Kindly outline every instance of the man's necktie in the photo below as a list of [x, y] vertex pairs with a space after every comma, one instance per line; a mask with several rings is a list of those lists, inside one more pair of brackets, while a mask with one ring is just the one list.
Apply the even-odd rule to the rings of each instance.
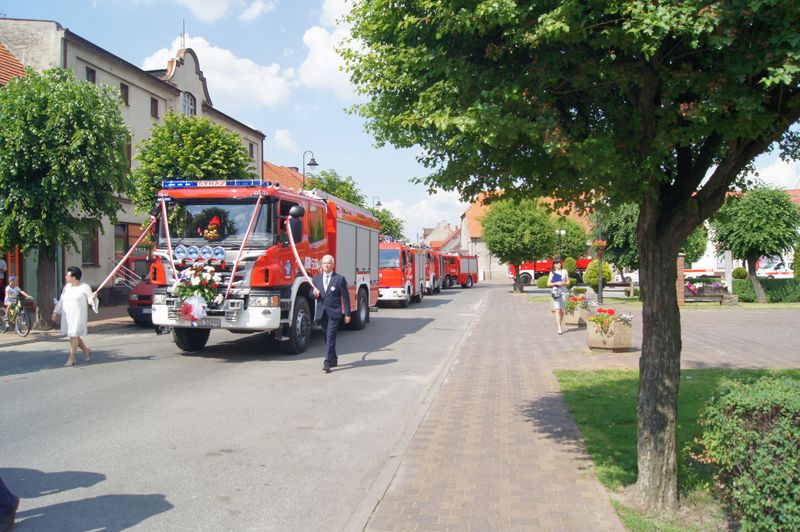
[[324, 292], [327, 292], [330, 280], [330, 275], [325, 275], [324, 278]]

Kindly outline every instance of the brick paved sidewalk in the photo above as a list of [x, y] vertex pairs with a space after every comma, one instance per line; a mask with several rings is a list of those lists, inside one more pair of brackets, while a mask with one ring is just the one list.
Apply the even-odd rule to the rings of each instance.
[[605, 491], [596, 478], [578, 430], [561, 399], [551, 368], [560, 365], [562, 347], [578, 339], [555, 335], [553, 318], [544, 305], [530, 305], [526, 296], [510, 295], [508, 285], [489, 288], [480, 316], [458, 355], [433, 405], [415, 435], [392, 482], [367, 525], [367, 530], [623, 530]]

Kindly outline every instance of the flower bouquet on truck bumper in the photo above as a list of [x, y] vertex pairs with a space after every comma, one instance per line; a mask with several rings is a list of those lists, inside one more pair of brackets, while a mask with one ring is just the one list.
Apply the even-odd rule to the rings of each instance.
[[181, 319], [190, 322], [194, 326], [207, 315], [206, 309], [211, 304], [218, 305], [222, 303], [224, 297], [218, 291], [221, 281], [221, 277], [213, 267], [202, 262], [199, 262], [181, 272], [180, 278], [174, 283], [172, 289], [180, 299], [180, 305], [179, 314]]

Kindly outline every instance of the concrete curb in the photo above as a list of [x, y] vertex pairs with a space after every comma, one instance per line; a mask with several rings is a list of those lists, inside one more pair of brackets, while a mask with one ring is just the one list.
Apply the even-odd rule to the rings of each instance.
[[368, 489], [359, 505], [347, 521], [342, 530], [349, 532], [354, 531], [360, 532], [365, 530], [375, 510], [389, 488], [404, 460], [407, 451], [415, 435], [427, 416], [451, 370], [463, 345], [470, 336], [477, 322], [484, 312], [486, 295], [480, 302], [480, 309], [474, 315], [463, 336], [454, 346], [433, 383], [429, 387], [404, 431], [390, 452], [383, 466]]

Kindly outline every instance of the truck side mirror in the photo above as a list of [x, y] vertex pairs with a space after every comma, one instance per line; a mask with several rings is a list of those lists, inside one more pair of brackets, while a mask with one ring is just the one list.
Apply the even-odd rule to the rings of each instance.
[[293, 205], [289, 212], [291, 219], [289, 223], [293, 239], [295, 243], [299, 243], [302, 239], [302, 219], [305, 213], [305, 209], [299, 205]]

